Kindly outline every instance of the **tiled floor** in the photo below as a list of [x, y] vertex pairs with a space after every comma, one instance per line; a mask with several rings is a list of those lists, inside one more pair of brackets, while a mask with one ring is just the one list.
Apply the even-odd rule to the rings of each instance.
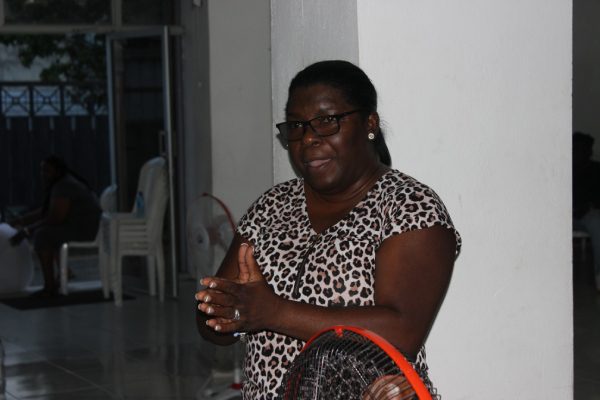
[[218, 376], [219, 382], [227, 382], [232, 367], [222, 360], [230, 357], [213, 357], [214, 348], [201, 340], [196, 331], [194, 320], [194, 281], [190, 279], [181, 283], [181, 295], [179, 300], [167, 300], [163, 303], [143, 294], [134, 294], [135, 299], [126, 301], [122, 308], [116, 308], [112, 302], [20, 311], [0, 303], [0, 335], [5, 349], [6, 396], [7, 400], [26, 399], [195, 399], [203, 398], [203, 386], [210, 372], [211, 363], [220, 369]]
[[[210, 372], [210, 364], [217, 365], [221, 371], [232, 370], [225, 360], [231, 357], [223, 356], [213, 363], [213, 348], [202, 341], [197, 334], [194, 325], [194, 280], [181, 281], [180, 299], [161, 302], [142, 294], [134, 294], [136, 299], [127, 301], [122, 308], [116, 308], [111, 302], [105, 303], [21, 311], [0, 304], [0, 334], [6, 353], [7, 399], [62, 399], [201, 399], [205, 382]], [[600, 297], [584, 274], [580, 273], [575, 280], [575, 400], [600, 399]], [[221, 381], [228, 382], [231, 376], [220, 375]]]

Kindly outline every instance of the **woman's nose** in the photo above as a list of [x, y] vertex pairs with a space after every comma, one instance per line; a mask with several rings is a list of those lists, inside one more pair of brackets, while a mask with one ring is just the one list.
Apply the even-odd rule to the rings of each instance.
[[320, 142], [320, 136], [316, 133], [312, 127], [312, 126], [309, 125], [305, 127], [304, 133], [302, 139], [302, 143], [305, 145], [313, 145]]

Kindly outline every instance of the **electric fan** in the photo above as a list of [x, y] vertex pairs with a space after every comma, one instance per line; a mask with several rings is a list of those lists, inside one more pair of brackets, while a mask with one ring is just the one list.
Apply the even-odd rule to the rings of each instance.
[[432, 400], [431, 395], [417, 373], [400, 352], [384, 339], [376, 334], [364, 329], [347, 326], [335, 326], [319, 333], [310, 339], [285, 374], [278, 395], [278, 400], [353, 400], [399, 400], [407, 399]]
[[[186, 226], [189, 257], [192, 266], [191, 270], [195, 274], [198, 290], [200, 286], [200, 278], [210, 276], [215, 274], [234, 236], [235, 226], [231, 212], [221, 200], [211, 194], [203, 193], [188, 209]], [[241, 397], [242, 376], [241, 365], [241, 346], [239, 342], [233, 345], [233, 374], [223, 374], [213, 370], [209, 377], [198, 391], [197, 399], [226, 400]], [[218, 384], [218, 380], [231, 380], [231, 383]], [[223, 348], [217, 348], [217, 351], [223, 351]]]
[[211, 194], [205, 193], [190, 205], [187, 215], [187, 237], [189, 256], [199, 289], [199, 282], [202, 277], [214, 275], [234, 236], [235, 225], [230, 211], [222, 201]]

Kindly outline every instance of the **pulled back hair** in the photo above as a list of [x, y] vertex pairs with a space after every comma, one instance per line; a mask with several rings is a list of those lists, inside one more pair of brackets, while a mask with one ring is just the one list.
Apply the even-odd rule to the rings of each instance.
[[[300, 72], [292, 79], [288, 92], [288, 104], [293, 91], [298, 88], [311, 86], [317, 84], [322, 84], [330, 86], [337, 89], [344, 95], [346, 102], [357, 109], [361, 109], [361, 113], [366, 117], [373, 112], [377, 112], [377, 93], [375, 88], [368, 76], [357, 66], [347, 61], [339, 60], [329, 60], [315, 63], [310, 65]], [[381, 163], [387, 166], [391, 166], [391, 158], [381, 127], [378, 133], [373, 141], [373, 145]]]

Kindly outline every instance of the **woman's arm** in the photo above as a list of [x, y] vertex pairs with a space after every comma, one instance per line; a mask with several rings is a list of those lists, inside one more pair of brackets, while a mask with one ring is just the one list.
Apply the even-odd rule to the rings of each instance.
[[31, 224], [42, 218], [42, 209], [38, 208], [10, 221], [8, 224], [15, 228], [20, 228], [27, 225]]
[[28, 231], [32, 232], [39, 227], [43, 225], [58, 225], [62, 224], [65, 220], [67, 216], [71, 206], [71, 200], [67, 197], [55, 197], [51, 198], [47, 213], [43, 218], [39, 219], [35, 222], [29, 224], [25, 227]]
[[[376, 254], [375, 291], [375, 305], [358, 307], [322, 307], [283, 299], [274, 293], [261, 276], [257, 278], [258, 267], [250, 251], [240, 248], [237, 271], [253, 276], [245, 283], [216, 278], [203, 279], [203, 284], [215, 286], [199, 292], [197, 298], [201, 300], [209, 296], [207, 301], [201, 301], [199, 307], [202, 312], [210, 311], [209, 326], [222, 332], [270, 330], [306, 341], [318, 331], [336, 325], [355, 325], [377, 332], [409, 356], [415, 356], [425, 340], [446, 292], [451, 276], [455, 255], [456, 241], [453, 233], [448, 229], [438, 226], [392, 236], [384, 241]], [[233, 321], [234, 311], [237, 307], [240, 313], [240, 321]]]

